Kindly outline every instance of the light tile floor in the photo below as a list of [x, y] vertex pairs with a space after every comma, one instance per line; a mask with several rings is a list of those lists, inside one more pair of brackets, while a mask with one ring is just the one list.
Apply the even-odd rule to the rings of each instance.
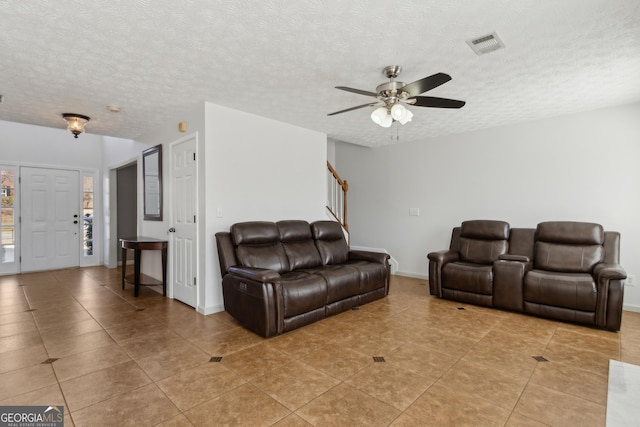
[[[0, 405], [65, 405], [65, 426], [189, 425], [292, 426], [364, 425], [369, 426], [464, 426], [605, 425], [609, 359], [640, 365], [640, 314], [624, 312], [621, 332], [615, 333], [432, 298], [424, 280], [393, 276], [389, 297], [277, 337], [266, 340], [238, 326], [226, 312], [205, 316], [146, 287], [136, 299], [131, 286], [121, 291], [120, 271], [97, 267], [0, 277]], [[535, 361], [534, 356], [544, 356], [548, 361]], [[383, 357], [385, 362], [374, 362], [374, 357]]]

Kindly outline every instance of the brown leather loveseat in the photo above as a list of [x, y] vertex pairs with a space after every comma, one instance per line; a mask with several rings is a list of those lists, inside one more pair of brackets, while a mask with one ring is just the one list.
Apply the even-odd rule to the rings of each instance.
[[354, 251], [349, 249], [340, 225], [333, 221], [319, 221], [310, 223], [299, 219], [276, 222], [245, 222], [232, 225], [230, 231], [216, 233], [216, 237], [221, 273], [225, 310], [246, 328], [264, 337], [280, 334], [303, 326], [362, 304], [382, 298], [388, 294], [390, 272], [387, 254], [363, 251]]
[[604, 231], [601, 225], [592, 223], [561, 221], [539, 223], [536, 229], [512, 228], [504, 221], [475, 220], [462, 222], [461, 227], [454, 227], [449, 250], [428, 253], [430, 293], [439, 297], [475, 304], [527, 313], [559, 320], [581, 323], [613, 331], [619, 330], [621, 321], [625, 272], [619, 264], [620, 235], [616, 232]]

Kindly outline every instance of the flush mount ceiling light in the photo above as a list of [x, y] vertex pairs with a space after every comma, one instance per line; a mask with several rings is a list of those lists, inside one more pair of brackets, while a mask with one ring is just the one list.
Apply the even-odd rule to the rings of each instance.
[[67, 122], [67, 128], [74, 136], [77, 140], [79, 134], [84, 133], [84, 127], [89, 120], [90, 122], [90, 117], [83, 115], [72, 113], [63, 113], [62, 115], [63, 119]]
[[372, 121], [382, 127], [388, 128], [395, 120], [403, 125], [412, 120], [413, 113], [407, 109], [405, 105], [412, 105], [418, 107], [424, 107], [458, 109], [464, 106], [466, 102], [452, 99], [418, 95], [433, 89], [451, 80], [450, 76], [444, 73], [437, 73], [419, 80], [406, 84], [395, 80], [401, 71], [401, 66], [394, 65], [383, 68], [383, 73], [390, 81], [377, 86], [375, 92], [368, 91], [341, 86], [335, 88], [358, 94], [378, 98], [376, 101], [327, 114], [331, 116], [367, 107], [378, 107], [371, 114]]

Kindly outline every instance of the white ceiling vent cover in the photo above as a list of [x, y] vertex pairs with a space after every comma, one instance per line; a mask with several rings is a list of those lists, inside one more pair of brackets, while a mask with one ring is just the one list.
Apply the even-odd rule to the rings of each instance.
[[473, 39], [465, 41], [472, 49], [477, 55], [481, 55], [501, 49], [505, 47], [504, 43], [503, 43], [495, 31], [494, 33]]

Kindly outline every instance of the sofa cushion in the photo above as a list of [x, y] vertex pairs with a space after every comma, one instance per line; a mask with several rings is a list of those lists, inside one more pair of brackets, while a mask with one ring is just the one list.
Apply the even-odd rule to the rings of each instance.
[[442, 270], [442, 277], [443, 287], [450, 289], [455, 289], [467, 292], [483, 294], [488, 295], [492, 295], [493, 291], [493, 270], [492, 265], [483, 265], [459, 262], [447, 263]]
[[359, 270], [347, 265], [329, 265], [305, 271], [310, 271], [324, 278], [327, 284], [327, 293], [326, 302], [327, 304], [360, 294]]
[[487, 240], [507, 240], [509, 237], [510, 227], [508, 223], [503, 221], [487, 220], [472, 220], [462, 222], [461, 226], [460, 235], [463, 237]]
[[280, 240], [279, 232], [275, 223], [265, 222], [247, 222], [235, 224], [231, 227], [231, 234], [234, 244], [237, 245], [236, 254], [238, 261], [241, 266], [270, 269], [279, 273], [288, 272], [290, 269], [288, 259]]
[[257, 245], [279, 241], [280, 237], [279, 231], [275, 223], [272, 222], [256, 221], [244, 222], [232, 225], [230, 231], [234, 245]]
[[491, 264], [499, 259], [500, 255], [507, 253], [508, 249], [508, 240], [487, 240], [471, 239], [464, 237], [460, 237], [460, 245], [459, 250], [460, 260], [468, 263], [487, 264]]
[[310, 226], [308, 222], [299, 220], [278, 221], [277, 225], [280, 235], [280, 239], [282, 243], [289, 262], [290, 269], [293, 270], [314, 267], [322, 265], [322, 261], [320, 255], [313, 239]]
[[536, 240], [554, 243], [584, 245], [602, 245], [604, 242], [604, 232], [603, 228], [600, 224], [579, 222], [563, 221], [551, 221], [538, 224], [536, 234]]
[[349, 249], [345, 239], [341, 225], [334, 221], [318, 221], [311, 224], [312, 234], [316, 242], [316, 245], [321, 257], [322, 263], [326, 265], [335, 264], [340, 264], [345, 263], [348, 259]]
[[536, 269], [547, 270], [559, 272], [576, 273], [590, 273], [595, 265], [602, 262], [604, 256], [603, 247], [598, 245], [573, 245], [552, 243], [537, 241], [535, 249], [534, 264]]
[[591, 274], [564, 273], [560, 273], [536, 270], [531, 270], [525, 275], [524, 282], [524, 301], [528, 302], [576, 310], [594, 312], [596, 308], [597, 294], [596, 284]]
[[597, 263], [603, 262], [604, 256], [604, 232], [602, 225], [591, 223], [561, 221], [539, 223], [536, 232], [536, 241], [534, 259], [534, 265], [536, 269], [572, 273], [589, 273]]
[[370, 262], [361, 260], [357, 261], [351, 261], [347, 264], [359, 271], [360, 293], [363, 294], [380, 288], [384, 288], [386, 281], [386, 269], [384, 264]]
[[301, 272], [284, 273], [281, 278], [283, 310], [285, 318], [308, 312], [325, 306], [327, 297], [327, 285], [324, 279], [320, 275], [305, 274]]
[[509, 224], [503, 221], [482, 220], [464, 221], [460, 229], [459, 248], [460, 260], [467, 263], [490, 264], [498, 260], [500, 255], [507, 253], [508, 249], [509, 228]]

